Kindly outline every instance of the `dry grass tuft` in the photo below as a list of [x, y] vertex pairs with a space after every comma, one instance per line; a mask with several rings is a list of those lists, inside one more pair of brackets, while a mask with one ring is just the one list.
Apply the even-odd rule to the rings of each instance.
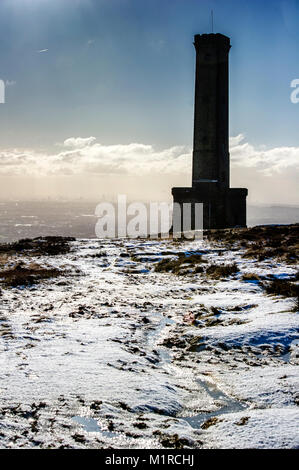
[[57, 255], [66, 254], [70, 251], [70, 246], [69, 242], [76, 240], [71, 237], [47, 236], [49, 237], [40, 237], [33, 239], [24, 239], [13, 243], [0, 245], [0, 253], [14, 254], [18, 254], [40, 256], [42, 255], [47, 256], [53, 256]]
[[164, 259], [158, 262], [155, 266], [155, 272], [170, 272], [176, 274], [181, 274], [184, 269], [191, 267], [195, 267], [196, 272], [202, 272], [201, 268], [199, 271], [197, 265], [204, 262], [201, 255], [197, 253], [194, 253], [190, 255], [184, 254], [180, 254], [177, 259]]
[[58, 277], [64, 274], [63, 272], [55, 268], [46, 268], [41, 266], [37, 264], [33, 264], [26, 266], [23, 265], [23, 263], [20, 263], [14, 267], [0, 272], [0, 282], [3, 286], [8, 287], [18, 287], [23, 286], [29, 287], [40, 282], [40, 281]]
[[236, 263], [232, 263], [234, 264], [226, 265], [219, 265], [213, 264], [208, 267], [206, 271], [206, 274], [210, 277], [214, 279], [217, 279], [227, 277], [237, 273], [239, 270]]
[[280, 279], [276, 279], [271, 281], [268, 285], [266, 285], [265, 289], [268, 294], [276, 295], [280, 295], [286, 297], [298, 297], [299, 295], [299, 285], [292, 282], [288, 280]]
[[295, 264], [298, 260], [298, 246], [299, 224], [294, 224], [290, 225], [280, 225], [258, 226], [250, 228], [229, 229], [221, 230], [211, 230], [205, 232], [205, 236], [211, 241], [222, 243], [228, 247], [238, 246], [245, 249], [244, 257], [255, 258], [261, 261], [271, 258], [275, 258], [290, 264]]
[[242, 280], [245, 281], [260, 281], [260, 276], [255, 273], [245, 273], [244, 275], [243, 273]]

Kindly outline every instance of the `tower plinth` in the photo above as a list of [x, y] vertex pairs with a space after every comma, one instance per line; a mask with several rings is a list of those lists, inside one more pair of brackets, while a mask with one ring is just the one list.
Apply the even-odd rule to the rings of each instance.
[[246, 204], [247, 188], [229, 188], [230, 169], [229, 154], [229, 74], [228, 63], [229, 51], [231, 47], [229, 38], [221, 34], [203, 34], [194, 36], [194, 44], [196, 52], [196, 66], [195, 89], [193, 157], [192, 176], [192, 188], [171, 188], [175, 203], [203, 203], [203, 228], [226, 228], [238, 226], [246, 227]]

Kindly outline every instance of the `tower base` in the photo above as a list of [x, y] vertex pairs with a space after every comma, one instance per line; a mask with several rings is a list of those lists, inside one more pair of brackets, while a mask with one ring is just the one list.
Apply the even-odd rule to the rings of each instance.
[[[219, 229], [239, 227], [246, 227], [246, 198], [249, 191], [245, 188], [221, 188], [214, 182], [199, 183], [197, 186], [187, 188], [179, 187], [172, 188], [172, 192], [174, 203], [179, 203], [181, 206], [184, 202], [193, 204], [198, 203], [203, 203], [203, 229]], [[194, 218], [191, 222], [191, 230], [195, 229]]]

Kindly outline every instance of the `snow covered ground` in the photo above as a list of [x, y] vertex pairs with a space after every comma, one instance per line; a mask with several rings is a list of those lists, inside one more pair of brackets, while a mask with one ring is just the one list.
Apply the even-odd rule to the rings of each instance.
[[[18, 260], [61, 269], [66, 274], [28, 287], [0, 288], [0, 446], [7, 448], [31, 447], [126, 448], [290, 448], [299, 447], [298, 416], [299, 394], [298, 312], [294, 312], [294, 301], [290, 298], [267, 295], [259, 280], [242, 280], [244, 273], [256, 274], [263, 279], [270, 277], [288, 278], [296, 273], [295, 266], [269, 259], [259, 261], [242, 257], [242, 249], [231, 251], [205, 241], [183, 242], [143, 240], [79, 240], [71, 243], [71, 252], [62, 255], [29, 257], [17, 254], [6, 261], [12, 267]], [[156, 263], [162, 259], [175, 259], [178, 251], [182, 253], [202, 253], [203, 265], [236, 263], [239, 271], [225, 278], [214, 279], [187, 266], [185, 275], [154, 271]]]

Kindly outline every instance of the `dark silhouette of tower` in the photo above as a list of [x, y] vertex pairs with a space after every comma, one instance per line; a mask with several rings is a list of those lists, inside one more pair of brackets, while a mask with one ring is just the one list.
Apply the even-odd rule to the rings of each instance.
[[195, 103], [194, 114], [194, 133], [193, 154], [192, 187], [188, 188], [172, 188], [174, 202], [181, 203], [203, 203], [203, 228], [226, 228], [239, 226], [246, 227], [246, 197], [248, 192], [246, 188], [229, 188], [230, 169], [229, 154], [229, 120], [228, 58], [230, 47], [230, 39], [222, 34], [204, 34], [194, 36], [194, 42], [196, 53]]

